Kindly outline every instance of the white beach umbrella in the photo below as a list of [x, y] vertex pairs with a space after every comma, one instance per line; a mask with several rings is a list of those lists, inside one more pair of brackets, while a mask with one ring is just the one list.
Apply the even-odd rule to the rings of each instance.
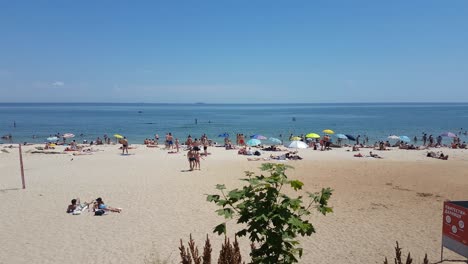
[[294, 148], [303, 149], [307, 148], [308, 146], [307, 144], [301, 141], [292, 141], [288, 147], [290, 148]]
[[388, 137], [388, 139], [399, 140], [400, 138], [401, 137], [394, 135], [392, 135]]
[[71, 138], [75, 137], [75, 135], [71, 133], [65, 133], [63, 136], [63, 138]]

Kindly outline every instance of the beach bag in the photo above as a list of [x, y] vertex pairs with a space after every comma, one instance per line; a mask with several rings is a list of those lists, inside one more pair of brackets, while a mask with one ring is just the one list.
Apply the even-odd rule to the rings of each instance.
[[105, 211], [100, 209], [95, 211], [95, 216], [100, 216], [104, 215]]
[[254, 154], [255, 156], [259, 156], [262, 154], [258, 151], [255, 151]]

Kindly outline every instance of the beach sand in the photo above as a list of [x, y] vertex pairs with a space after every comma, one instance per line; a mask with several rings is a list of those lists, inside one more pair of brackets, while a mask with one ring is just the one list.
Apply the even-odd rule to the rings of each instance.
[[[17, 148], [7, 149], [10, 153], [0, 152], [0, 249], [0, 263], [144, 263], [157, 257], [170, 263], [179, 263], [179, 239], [187, 240], [190, 232], [199, 246], [203, 245], [207, 233], [210, 237], [215, 261], [223, 238], [212, 233], [213, 226], [225, 221], [215, 213], [216, 205], [206, 202], [206, 194], [216, 193], [214, 186], [219, 183], [227, 184], [228, 189], [240, 186], [239, 180], [246, 170], [257, 171], [262, 161], [247, 161], [246, 156], [237, 155], [237, 151], [220, 148], [209, 148], [212, 154], [203, 160], [201, 171], [187, 172], [188, 164], [185, 153], [169, 154], [165, 150], [138, 145], [128, 156], [121, 156], [118, 146], [93, 146], [100, 150], [91, 155], [73, 156], [69, 154], [48, 155], [27, 153], [35, 146], [24, 146], [23, 151], [27, 190], [21, 189]], [[404, 150], [374, 151], [385, 159], [353, 158], [354, 152], [338, 149], [323, 152], [307, 149], [298, 151], [304, 160], [284, 162], [296, 168], [287, 173], [289, 177], [303, 180], [307, 191], [319, 191], [323, 186], [335, 189], [330, 204], [335, 212], [327, 216], [311, 215], [311, 220], [318, 232], [310, 237], [301, 239], [304, 253], [300, 263], [383, 263], [384, 256], [393, 258], [395, 241], [399, 241], [405, 255], [410, 250], [416, 264], [427, 253], [432, 263], [440, 260], [440, 253], [443, 200], [468, 200], [468, 150], [442, 149], [450, 158], [446, 161], [426, 157], [426, 151]], [[86, 202], [101, 196], [109, 206], [124, 208], [122, 213], [113, 213], [97, 218], [90, 212], [75, 216], [64, 213], [70, 200], [77, 197]], [[249, 243], [244, 239], [240, 239], [244, 258], [248, 258]], [[232, 236], [236, 226], [232, 220], [228, 225], [228, 232]], [[448, 259], [464, 259], [446, 250]]]

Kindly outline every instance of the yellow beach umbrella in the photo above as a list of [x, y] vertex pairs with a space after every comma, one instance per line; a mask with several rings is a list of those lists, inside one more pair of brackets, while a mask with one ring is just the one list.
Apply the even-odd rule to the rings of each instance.
[[325, 129], [324, 131], [323, 129], [323, 133], [330, 134], [334, 134], [334, 131], [329, 129]]
[[315, 133], [310, 133], [306, 135], [306, 138], [312, 138], [317, 139], [315, 138], [320, 138], [320, 135], [319, 135]]
[[122, 135], [118, 134], [114, 134], [115, 139], [116, 138], [121, 139], [124, 137]]
[[293, 141], [297, 141], [301, 140], [301, 138], [297, 136], [293, 137], [289, 140]]

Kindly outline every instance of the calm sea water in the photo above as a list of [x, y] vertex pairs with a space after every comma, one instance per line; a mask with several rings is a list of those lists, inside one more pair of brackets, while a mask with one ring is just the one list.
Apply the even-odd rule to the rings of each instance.
[[[390, 134], [422, 137], [422, 131], [437, 136], [446, 131], [457, 132], [468, 130], [468, 103], [406, 103], [376, 104], [217, 104], [113, 104], [91, 103], [0, 103], [0, 135], [11, 134], [14, 142], [44, 142], [48, 136], [58, 133], [74, 133], [78, 141], [87, 140], [95, 140], [98, 136], [118, 134], [126, 135], [131, 143], [140, 143], [146, 138], [153, 137], [157, 133], [162, 139], [167, 131], [184, 141], [189, 134], [196, 138], [205, 133], [212, 139], [222, 142], [218, 135], [225, 132], [230, 134], [243, 133], [247, 135], [260, 134], [270, 137], [281, 137], [287, 139], [290, 134], [298, 135], [313, 132], [321, 134], [323, 129], [331, 129], [338, 133], [357, 135], [367, 135], [371, 142], [386, 139]], [[468, 138], [462, 134], [462, 141]], [[449, 143], [449, 138], [443, 140]]]

